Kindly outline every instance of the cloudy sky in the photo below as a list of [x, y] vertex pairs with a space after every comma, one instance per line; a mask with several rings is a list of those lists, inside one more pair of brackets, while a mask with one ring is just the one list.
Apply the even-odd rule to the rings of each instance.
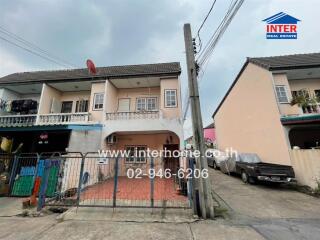
[[[78, 67], [85, 67], [85, 60], [90, 57], [99, 66], [151, 63], [177, 61], [181, 63], [183, 73], [181, 77], [183, 95], [186, 93], [186, 69], [183, 36], [183, 23], [191, 23], [194, 34], [208, 11], [213, 0], [91, 0], [0, 0], [0, 26], [18, 35]], [[223, 37], [215, 48], [200, 85], [201, 103], [204, 125], [211, 123], [211, 115], [222, 98], [247, 57], [280, 55], [287, 54], [313, 52], [319, 52], [320, 18], [319, 12], [320, 6], [320, 0], [246, 0]], [[0, 39], [0, 77], [18, 71], [24, 71], [57, 69], [61, 67], [22, 50]], [[262, 20], [281, 11], [285, 12], [301, 20], [298, 27], [298, 40], [265, 40], [265, 25]], [[226, 12], [231, 0], [217, 0], [217, 3], [201, 32], [201, 38], [205, 44]], [[191, 124], [189, 118], [185, 124], [186, 135], [190, 134]], [[0, 37], [6, 36], [0, 32]]]

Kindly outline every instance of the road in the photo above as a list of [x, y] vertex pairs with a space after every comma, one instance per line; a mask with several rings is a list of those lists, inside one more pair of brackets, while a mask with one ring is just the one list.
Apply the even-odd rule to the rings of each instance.
[[211, 179], [214, 191], [224, 200], [231, 213], [230, 223], [236, 225], [251, 227], [266, 239], [280, 239], [320, 239], [320, 199], [292, 190], [281, 187], [260, 184], [254, 185], [244, 184], [241, 179], [235, 176], [230, 176], [214, 170], [210, 169]]
[[[179, 222], [173, 221], [165, 223], [156, 221], [149, 221], [154, 218], [151, 214], [146, 215], [142, 214], [140, 209], [137, 215], [133, 215], [124, 209], [125, 213], [125, 219], [115, 218], [116, 214], [109, 219], [103, 209], [90, 210], [91, 214], [85, 215], [79, 211], [73, 218], [58, 220], [56, 214], [40, 217], [19, 217], [15, 216], [17, 206], [21, 204], [21, 199], [0, 199], [0, 238], [5, 240], [44, 239], [48, 240], [59, 239], [79, 240], [84, 239], [120, 239], [144, 239], [167, 240], [182, 239], [199, 240], [203, 239], [226, 240], [261, 240], [266, 239], [271, 240], [319, 239], [320, 233], [320, 199], [316, 198], [291, 190], [261, 185], [246, 185], [239, 178], [226, 175], [218, 171], [209, 169], [214, 191], [222, 198], [225, 205], [229, 210], [229, 217], [224, 219], [190, 222]], [[96, 217], [103, 217], [103, 220]], [[9, 207], [4, 207], [5, 203]]]

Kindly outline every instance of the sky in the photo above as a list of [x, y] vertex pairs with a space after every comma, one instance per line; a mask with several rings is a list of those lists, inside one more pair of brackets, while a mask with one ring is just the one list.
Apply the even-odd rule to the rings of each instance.
[[[181, 80], [183, 99], [187, 91], [187, 84], [183, 29], [184, 23], [190, 23], [194, 36], [214, 0], [103, 0], [0, 0], [0, 26], [31, 42], [77, 67], [85, 67], [85, 61], [89, 58], [93, 60], [97, 66], [137, 64], [179, 61], [182, 68]], [[203, 122], [204, 126], [212, 123], [212, 114], [230, 86], [247, 57], [257, 57], [315, 52], [319, 52], [320, 20], [320, 0], [246, 0], [214, 50], [199, 86]], [[62, 69], [58, 65], [33, 55], [0, 39], [0, 77], [16, 72], [40, 70]], [[279, 12], [284, 12], [301, 20], [298, 25], [298, 40], [265, 40], [265, 24], [262, 20]], [[217, 0], [216, 5], [200, 33], [202, 41], [205, 45], [226, 12], [231, 0]], [[185, 137], [191, 136], [190, 112], [184, 125]], [[0, 31], [0, 36], [5, 37]]]

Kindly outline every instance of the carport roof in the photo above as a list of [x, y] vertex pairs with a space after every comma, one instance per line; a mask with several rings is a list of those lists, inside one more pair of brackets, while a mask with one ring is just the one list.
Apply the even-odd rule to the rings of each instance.
[[97, 67], [97, 75], [90, 75], [86, 68], [78, 69], [62, 70], [46, 71], [24, 72], [11, 74], [0, 78], [0, 84], [22, 83], [41, 82], [46, 82], [62, 80], [62, 81], [75, 80], [96, 80], [110, 78], [134, 77], [149, 76], [155, 76], [178, 75], [181, 73], [180, 62], [170, 62], [166, 63], [147, 64], [135, 65], [114, 66], [104, 67]]
[[313, 123], [320, 122], [320, 114], [304, 114], [306, 115], [288, 116], [284, 116], [280, 119], [283, 125], [301, 124], [309, 123]]

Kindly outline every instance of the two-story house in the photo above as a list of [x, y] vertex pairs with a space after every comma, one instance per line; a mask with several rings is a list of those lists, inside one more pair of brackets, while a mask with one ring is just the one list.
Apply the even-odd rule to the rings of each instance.
[[248, 58], [238, 75], [212, 116], [216, 127], [217, 143], [220, 149], [231, 147], [241, 152], [253, 152], [258, 154], [264, 162], [292, 165], [300, 183], [316, 187], [317, 180], [320, 176], [320, 155], [318, 150], [320, 143], [320, 111], [319, 106], [320, 94], [320, 53], [254, 58]]
[[[61, 152], [70, 151], [88, 152], [103, 149], [134, 149], [143, 150], [147, 148], [153, 150], [172, 149], [180, 149], [183, 142], [183, 133], [181, 117], [180, 85], [179, 78], [181, 71], [179, 62], [167, 63], [104, 67], [98, 67], [96, 75], [90, 75], [86, 69], [28, 72], [16, 73], [0, 78], [0, 136], [12, 139], [14, 144], [13, 150], [18, 144], [23, 143], [23, 152], [48, 152], [57, 151]], [[133, 162], [140, 160], [136, 158], [127, 158], [126, 161]]]

